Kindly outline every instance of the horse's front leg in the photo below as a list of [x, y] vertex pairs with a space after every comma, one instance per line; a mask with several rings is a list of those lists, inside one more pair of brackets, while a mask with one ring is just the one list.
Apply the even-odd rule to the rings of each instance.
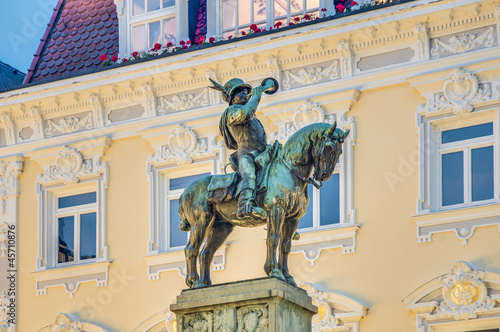
[[267, 246], [267, 255], [265, 264], [264, 269], [268, 276], [275, 277], [281, 280], [286, 281], [278, 265], [277, 256], [277, 248], [279, 244], [280, 240], [280, 235], [284, 220], [284, 212], [282, 207], [278, 205], [274, 205], [270, 210], [270, 213], [268, 217], [268, 228], [266, 244]]
[[279, 263], [279, 268], [282, 272], [287, 283], [288, 283], [294, 286], [298, 286], [297, 285], [293, 277], [290, 275], [288, 267], [288, 256], [291, 251], [291, 241], [294, 234], [297, 228], [299, 221], [298, 219], [286, 219], [282, 227], [280, 248]]

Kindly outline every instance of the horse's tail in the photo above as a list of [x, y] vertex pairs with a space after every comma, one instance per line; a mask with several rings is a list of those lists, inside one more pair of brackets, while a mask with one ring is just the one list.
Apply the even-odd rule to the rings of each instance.
[[191, 225], [187, 219], [184, 212], [182, 201], [182, 196], [179, 200], [179, 210], [178, 212], [181, 218], [179, 225], [180, 230], [186, 232], [190, 231], [191, 227]]

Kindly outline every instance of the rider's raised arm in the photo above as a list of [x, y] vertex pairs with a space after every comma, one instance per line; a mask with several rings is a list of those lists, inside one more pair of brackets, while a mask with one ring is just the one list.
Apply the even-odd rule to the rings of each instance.
[[228, 107], [227, 116], [227, 124], [242, 124], [250, 121], [253, 119], [262, 95], [263, 90], [262, 86], [258, 86], [253, 88], [251, 94], [251, 99], [244, 105], [235, 104]]

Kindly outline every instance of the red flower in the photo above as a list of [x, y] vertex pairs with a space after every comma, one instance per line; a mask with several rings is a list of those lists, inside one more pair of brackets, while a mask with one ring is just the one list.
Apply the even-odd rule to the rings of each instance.
[[172, 42], [169, 42], [165, 45], [168, 47], [172, 47], [173, 46]]
[[292, 22], [290, 22], [289, 25], [290, 26], [294, 25], [294, 23]]
[[182, 40], [178, 43], [181, 45], [185, 45], [186, 43]]
[[184, 45], [180, 48], [182, 49], [186, 49], [189, 48], [185, 45]]
[[155, 43], [153, 49], [154, 50], [160, 50], [162, 46], [160, 43]]
[[232, 39], [233, 37], [231, 34], [229, 37], [228, 35], [228, 40]]
[[354, 6], [359, 4], [357, 2], [353, 0], [351, 3], [351, 6]]
[[250, 29], [252, 30], [256, 30], [258, 28], [256, 24], [252, 24], [251, 26], [250, 24]]
[[310, 15], [309, 14], [305, 14], [304, 17], [304, 19], [309, 20], [310, 19]]
[[321, 12], [325, 12], [328, 10], [326, 8], [322, 8], [321, 11]]
[[215, 42], [215, 38], [214, 37], [210, 37], [209, 39], [209, 43], [214, 43]]
[[243, 31], [241, 32], [242, 36], [245, 36], [247, 34], [245, 33], [247, 32]]
[[339, 4], [336, 6], [336, 8], [339, 13], [343, 13], [345, 11], [345, 7], [343, 5]]
[[299, 17], [295, 17], [294, 20], [295, 22], [299, 22], [300, 20], [300, 18]]
[[137, 58], [138, 54], [138, 52], [136, 51], [132, 53], [133, 58]]
[[126, 62], [129, 60], [127, 58], [123, 58], [122, 61], [122, 62]]
[[200, 37], [199, 41], [198, 39], [198, 44], [200, 44], [200, 45], [204, 43], [205, 41], [205, 37], [201, 36], [203, 37]]
[[260, 28], [257, 28], [253, 31], [256, 33], [258, 33], [262, 31]]
[[[264, 32], [268, 30], [265, 28], [261, 31]], [[271, 27], [270, 29], [272, 29]]]
[[111, 59], [111, 61], [115, 61], [114, 62], [118, 61], [119, 57], [118, 59], [118, 56], [113, 56]]
[[191, 41], [189, 39], [186, 43], [186, 45], [190, 45], [191, 43]]
[[101, 61], [106, 61], [108, 58], [106, 54], [104, 54], [100, 56]]
[[282, 22], [280, 21], [277, 22], [273, 25], [277, 28], [279, 28], [282, 24]]

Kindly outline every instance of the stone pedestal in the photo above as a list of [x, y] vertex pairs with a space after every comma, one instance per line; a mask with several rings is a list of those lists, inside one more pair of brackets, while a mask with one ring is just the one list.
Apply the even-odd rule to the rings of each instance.
[[177, 296], [177, 303], [171, 305], [169, 309], [177, 315], [177, 332], [311, 332], [311, 318], [318, 310], [313, 304], [311, 299], [304, 290], [292, 286], [275, 278], [268, 277], [217, 285], [196, 289], [182, 291], [181, 295]]

